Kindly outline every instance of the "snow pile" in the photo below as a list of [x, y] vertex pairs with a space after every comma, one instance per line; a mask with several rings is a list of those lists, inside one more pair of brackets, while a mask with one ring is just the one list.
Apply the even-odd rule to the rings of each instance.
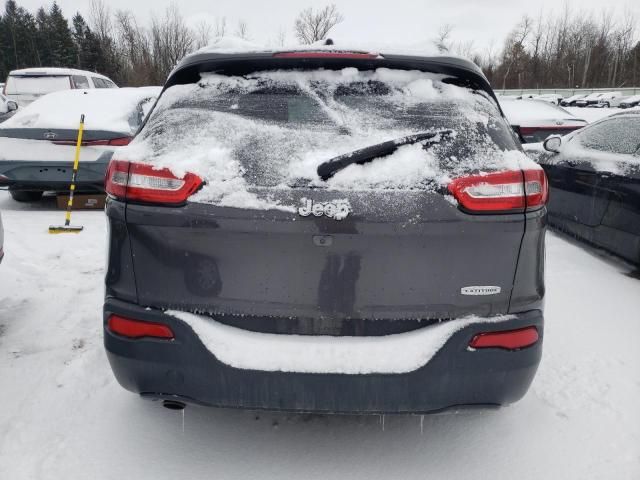
[[[208, 182], [192, 200], [216, 205], [247, 208], [293, 208], [259, 196], [254, 191], [258, 186], [280, 191], [303, 186], [351, 191], [373, 189], [424, 190], [440, 188], [454, 176], [500, 169], [519, 168], [530, 160], [515, 147], [508, 127], [500, 116], [492, 99], [447, 82], [447, 76], [416, 71], [399, 71], [382, 68], [375, 71], [359, 71], [353, 67], [337, 71], [282, 71], [260, 72], [236, 78], [206, 72], [197, 84], [175, 85], [164, 92], [144, 129], [131, 145], [119, 153], [119, 159], [148, 163], [171, 169], [178, 177], [192, 171]], [[315, 172], [321, 163], [362, 148], [422, 132], [438, 132], [444, 130], [453, 132], [426, 148], [419, 144], [403, 146], [393, 154], [362, 165], [351, 165], [324, 183]]]
[[470, 325], [486, 323], [497, 323], [514, 318], [510, 316], [499, 316], [484, 318], [472, 316], [440, 323], [405, 333], [375, 337], [366, 337], [285, 335], [257, 333], [222, 324], [210, 318], [178, 311], [165, 312], [183, 321], [191, 327], [209, 351], [220, 361], [235, 368], [252, 370], [309, 373], [364, 374], [379, 373], [390, 374], [408, 373], [424, 366], [450, 338], [456, 332]]
[[137, 111], [146, 103], [151, 103], [160, 93], [161, 87], [136, 88], [70, 90], [55, 92], [44, 96], [24, 108], [19, 109], [15, 115], [4, 123], [0, 124], [0, 128], [34, 128], [57, 129], [77, 129], [81, 115], [85, 114], [85, 130], [102, 130], [116, 132], [121, 132], [127, 135], [133, 135], [139, 126], [143, 111]]

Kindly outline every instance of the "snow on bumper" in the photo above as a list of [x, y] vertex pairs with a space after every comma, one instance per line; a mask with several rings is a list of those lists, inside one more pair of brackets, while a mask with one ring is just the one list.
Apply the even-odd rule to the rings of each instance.
[[440, 323], [405, 333], [372, 337], [350, 337], [283, 335], [253, 332], [222, 324], [208, 317], [177, 311], [167, 311], [166, 313], [177, 318], [190, 326], [210, 353], [223, 363], [237, 369], [273, 372], [351, 374], [398, 374], [412, 372], [426, 365], [451, 337], [456, 332], [465, 327], [476, 324], [505, 322], [515, 317], [507, 315], [484, 318], [472, 316]]

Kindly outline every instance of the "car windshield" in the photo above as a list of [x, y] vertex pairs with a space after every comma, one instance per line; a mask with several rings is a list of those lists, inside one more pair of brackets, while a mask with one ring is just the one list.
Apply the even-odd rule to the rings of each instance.
[[443, 175], [443, 171], [492, 168], [504, 161], [504, 152], [519, 152], [509, 128], [491, 99], [485, 94], [450, 84], [444, 76], [414, 71], [410, 72], [389, 70], [363, 71], [348, 68], [341, 71], [286, 71], [262, 72], [243, 77], [203, 74], [199, 83], [171, 86], [161, 97], [145, 127], [126, 153], [132, 160], [149, 162], [168, 167], [177, 172], [194, 171], [206, 178], [212, 185], [223, 174], [241, 176], [248, 184], [259, 186], [293, 185], [302, 182], [320, 182], [316, 172], [318, 165], [334, 157], [379, 143], [430, 130], [451, 129], [454, 133], [451, 140], [423, 149], [421, 145], [408, 145], [400, 148], [385, 161], [377, 160], [366, 165], [351, 165], [331, 179], [332, 185], [389, 188], [410, 188]]

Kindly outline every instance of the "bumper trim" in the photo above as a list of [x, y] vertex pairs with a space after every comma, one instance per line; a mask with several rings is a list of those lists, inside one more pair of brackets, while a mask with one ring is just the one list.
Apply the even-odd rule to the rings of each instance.
[[425, 413], [462, 405], [504, 405], [518, 400], [526, 393], [538, 367], [542, 351], [543, 317], [541, 310], [518, 313], [500, 324], [498, 330], [515, 329], [530, 325], [537, 328], [541, 339], [533, 346], [516, 351], [489, 348], [469, 352], [467, 346], [473, 335], [487, 331], [487, 323], [469, 325], [454, 333], [426, 365], [409, 373], [391, 374], [288, 373], [237, 369], [224, 364], [209, 351], [188, 324], [159, 310], [148, 310], [134, 304], [107, 298], [104, 308], [105, 322], [112, 313], [148, 321], [161, 321], [168, 324], [175, 333], [175, 340], [171, 342], [150, 339], [131, 340], [116, 336], [104, 328], [104, 340], [108, 358], [116, 378], [124, 388], [147, 397], [164, 398], [176, 396], [189, 403], [221, 407], [327, 413]]

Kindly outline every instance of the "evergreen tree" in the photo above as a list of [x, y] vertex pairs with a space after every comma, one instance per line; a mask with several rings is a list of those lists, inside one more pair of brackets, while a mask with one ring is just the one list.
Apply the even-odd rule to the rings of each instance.
[[73, 67], [77, 61], [77, 51], [75, 47], [67, 19], [63, 15], [61, 10], [55, 1], [49, 10], [48, 21], [49, 36], [51, 47], [51, 64], [45, 66], [62, 67]]
[[36, 14], [36, 22], [37, 30], [36, 39], [37, 61], [37, 66], [46, 66], [51, 65], [52, 59], [52, 47], [50, 35], [49, 20], [49, 16], [43, 7], [40, 7]]
[[88, 70], [97, 71], [99, 66], [105, 65], [104, 55], [101, 44], [97, 37], [88, 26], [80, 13], [76, 13], [72, 20], [73, 27], [72, 32], [73, 37], [77, 50], [77, 67], [83, 69]]

